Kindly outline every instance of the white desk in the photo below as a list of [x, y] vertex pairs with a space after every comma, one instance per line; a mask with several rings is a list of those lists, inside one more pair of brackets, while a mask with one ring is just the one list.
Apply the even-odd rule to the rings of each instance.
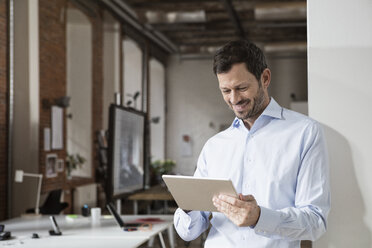
[[[118, 247], [123, 248], [132, 248], [137, 247], [159, 234], [162, 243], [161, 231], [169, 230], [169, 240], [172, 247], [174, 247], [173, 222], [173, 215], [142, 215], [122, 216], [124, 222], [129, 222], [141, 218], [159, 218], [165, 221], [159, 223], [153, 224], [151, 230], [136, 231], [130, 232], [126, 232], [121, 229], [113, 218], [108, 218], [102, 217], [99, 224], [93, 225], [89, 217], [79, 217], [75, 219], [69, 219], [62, 215], [55, 216], [62, 233], [62, 236], [50, 236], [49, 232], [52, 228], [49, 216], [43, 216], [39, 219], [35, 219], [17, 218], [0, 222], [5, 225], [5, 231], [11, 231], [13, 239], [5, 241], [0, 241], [0, 247], [22, 247], [27, 248], [58, 247], [80, 247], [95, 248], [101, 247], [114, 248]], [[32, 233], [37, 233], [40, 239], [31, 239]]]

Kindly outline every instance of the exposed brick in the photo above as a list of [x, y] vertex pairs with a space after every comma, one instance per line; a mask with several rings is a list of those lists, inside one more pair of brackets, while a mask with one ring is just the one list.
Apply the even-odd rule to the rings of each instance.
[[[50, 115], [51, 116], [50, 108], [43, 108], [42, 103], [43, 99], [47, 99], [51, 102], [56, 98], [61, 97], [66, 95], [66, 27], [65, 18], [61, 18], [61, 14], [66, 14], [65, 9], [67, 6], [67, 0], [39, 0], [39, 45], [40, 49], [39, 53], [40, 57], [40, 114], [39, 141], [40, 173], [45, 173], [45, 161], [47, 153], [57, 153], [58, 157], [62, 158], [66, 158], [66, 149], [46, 153], [43, 150], [43, 131], [45, 127], [51, 127]], [[7, 203], [7, 107], [8, 98], [7, 77], [8, 73], [7, 62], [7, 0], [0, 0], [0, 220], [6, 219]], [[93, 25], [93, 121], [92, 137], [95, 139], [95, 131], [102, 128], [103, 84], [102, 45], [103, 41], [102, 18], [102, 12], [99, 7], [92, 4], [98, 14], [94, 17], [89, 17]], [[59, 188], [69, 190], [77, 186], [95, 181], [93, 172], [93, 179], [75, 179], [67, 181], [64, 173], [59, 173], [57, 177], [43, 180], [42, 192], [47, 192]], [[66, 147], [66, 120], [64, 117], [64, 147]], [[94, 143], [92, 145], [93, 151], [93, 159], [96, 156]], [[71, 202], [71, 194], [69, 194], [67, 201]], [[95, 159], [94, 167], [98, 165]]]
[[[43, 151], [43, 129], [51, 126], [50, 114], [51, 116], [50, 108], [43, 108], [42, 103], [43, 99], [47, 99], [51, 102], [56, 98], [61, 97], [66, 95], [66, 31], [66, 18], [61, 18], [61, 14], [66, 14], [65, 7], [78, 8], [70, 2], [66, 0], [39, 0], [39, 12], [40, 60], [40, 142], [40, 172], [45, 174], [45, 160], [48, 153], [57, 153], [58, 157], [62, 158], [66, 158], [66, 143], [67, 139], [66, 120], [64, 116], [64, 149], [58, 151], [46, 152]], [[95, 132], [102, 128], [103, 85], [102, 45], [103, 47], [103, 23], [102, 12], [99, 8], [93, 1], [92, 6], [97, 14], [93, 17], [86, 13], [92, 23], [93, 31], [93, 57], [93, 97], [92, 101], [93, 105], [93, 121], [92, 136], [95, 141]], [[97, 165], [96, 156], [96, 149], [93, 143], [92, 148], [93, 153], [92, 161], [94, 161], [93, 175], [93, 179], [80, 179], [66, 180], [65, 173], [59, 173], [57, 177], [44, 179], [42, 189], [44, 193], [54, 189], [61, 188], [68, 190], [74, 187], [95, 181], [94, 169]], [[71, 199], [66, 200], [71, 201]]]
[[[40, 77], [40, 115], [39, 138], [39, 152], [40, 166], [39, 171], [45, 175], [45, 162], [47, 154], [52, 153], [56, 153], [59, 158], [66, 158], [66, 151], [65, 149], [48, 152], [44, 152], [43, 131], [45, 127], [51, 127], [51, 108], [44, 108], [42, 103], [44, 99], [52, 103], [55, 99], [66, 95], [66, 26], [64, 20], [61, 21], [61, 13], [63, 13], [66, 5], [66, 0], [39, 0], [39, 35]], [[65, 179], [65, 175], [59, 172], [56, 178], [43, 178], [42, 192], [47, 192], [59, 188], [63, 188]], [[66, 121], [64, 118], [64, 142], [66, 139]]]

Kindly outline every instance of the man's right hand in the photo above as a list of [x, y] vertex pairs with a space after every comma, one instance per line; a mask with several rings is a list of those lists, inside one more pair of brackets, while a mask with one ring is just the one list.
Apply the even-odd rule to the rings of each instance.
[[257, 203], [255, 199], [252, 195], [245, 195], [239, 194], [239, 198], [240, 199], [223, 194], [213, 198], [213, 202], [217, 209], [227, 217], [235, 224], [240, 227], [243, 226], [255, 226], [259, 220], [261, 210]]

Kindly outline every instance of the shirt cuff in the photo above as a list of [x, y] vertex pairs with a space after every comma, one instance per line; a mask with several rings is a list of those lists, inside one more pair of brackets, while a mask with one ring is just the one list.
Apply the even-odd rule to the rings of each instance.
[[274, 233], [280, 222], [281, 213], [278, 211], [273, 210], [260, 206], [261, 211], [259, 219], [255, 227], [253, 228], [256, 234], [266, 236], [271, 234]]
[[175, 213], [176, 216], [174, 224], [176, 226], [178, 226], [178, 224], [181, 218], [183, 220], [183, 224], [184, 226], [189, 228], [192, 222], [193, 221], [198, 220], [196, 219], [200, 218], [200, 212], [198, 211], [191, 211], [187, 213], [181, 209], [179, 208], [178, 208]]

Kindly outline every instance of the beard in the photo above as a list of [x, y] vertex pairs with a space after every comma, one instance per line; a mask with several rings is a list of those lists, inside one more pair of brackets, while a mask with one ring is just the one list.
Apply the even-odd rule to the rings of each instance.
[[266, 106], [265, 105], [265, 98], [264, 91], [262, 87], [259, 87], [259, 89], [256, 96], [252, 99], [245, 99], [239, 102], [237, 105], [242, 104], [246, 104], [246, 102], [248, 106], [252, 104], [253, 106], [247, 111], [234, 111], [234, 108], [233, 110], [235, 114], [238, 118], [243, 120], [248, 119], [250, 119], [258, 116], [263, 111]]

